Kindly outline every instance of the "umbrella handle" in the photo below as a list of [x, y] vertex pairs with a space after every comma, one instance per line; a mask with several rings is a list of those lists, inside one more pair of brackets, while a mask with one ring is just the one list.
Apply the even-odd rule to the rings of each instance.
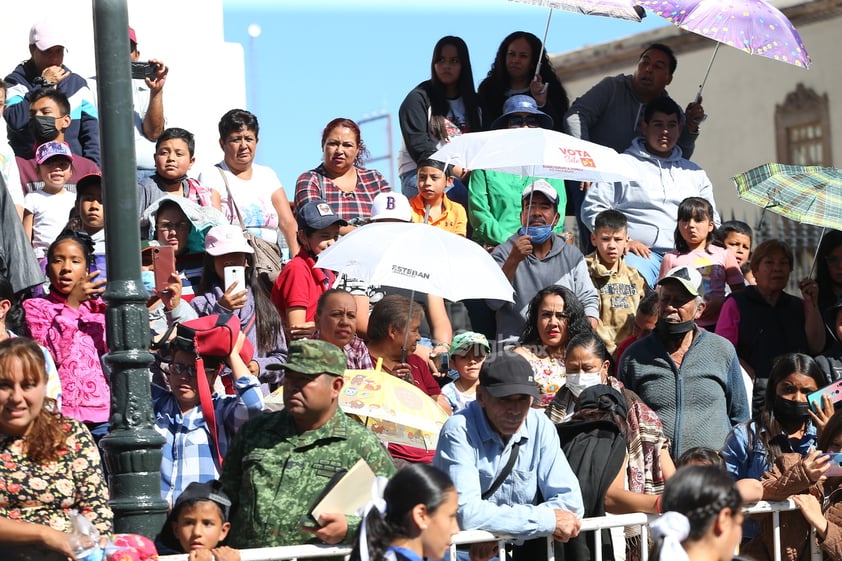
[[537, 59], [535, 74], [536, 78], [540, 73], [540, 72], [543, 55], [546, 49], [545, 46], [548, 34], [553, 9], [551, 6], [548, 11], [543, 38], [541, 45], [541, 50]]
[[713, 64], [719, 48], [721, 44], [717, 40], [715, 48], [712, 55], [708, 66], [695, 98], [695, 103], [699, 103], [704, 86], [708, 78]]

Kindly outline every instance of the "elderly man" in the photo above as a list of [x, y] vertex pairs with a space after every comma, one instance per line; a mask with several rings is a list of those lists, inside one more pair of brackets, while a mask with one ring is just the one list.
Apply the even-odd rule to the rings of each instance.
[[520, 335], [524, 327], [529, 302], [539, 290], [554, 284], [565, 286], [574, 292], [584, 307], [585, 312], [594, 327], [598, 324], [599, 310], [599, 296], [592, 282], [582, 253], [563, 239], [552, 232], [559, 220], [559, 196], [554, 187], [544, 180], [537, 180], [522, 191], [521, 206], [521, 229], [495, 248], [492, 255], [514, 287], [514, 303], [491, 300], [487, 301], [489, 306], [496, 311], [497, 335], [501, 340], [511, 339]]
[[670, 270], [660, 283], [658, 322], [653, 333], [634, 343], [623, 353], [619, 379], [657, 413], [672, 444], [671, 453], [674, 458], [693, 447], [721, 448], [732, 426], [749, 418], [748, 402], [736, 351], [728, 340], [696, 326], [695, 321], [705, 308], [703, 280], [697, 269], [681, 266]]
[[[434, 464], [449, 474], [458, 492], [460, 527], [512, 535], [521, 540], [552, 536], [561, 543], [578, 535], [584, 509], [579, 484], [562, 451], [555, 427], [541, 411], [530, 406], [539, 393], [531, 367], [526, 359], [516, 354], [507, 352], [488, 356], [480, 371], [476, 400], [446, 421], [440, 434]], [[494, 544], [479, 544], [472, 548], [471, 559], [488, 559], [495, 554]], [[535, 541], [534, 555], [545, 559], [546, 548], [543, 539]], [[528, 548], [525, 543], [519, 553]]]
[[284, 410], [265, 414], [246, 423], [240, 430], [225, 459], [220, 479], [232, 503], [230, 546], [241, 548], [267, 547], [311, 543], [351, 543], [360, 518], [339, 513], [322, 514], [318, 526], [310, 526], [306, 521], [307, 511], [337, 471], [350, 468], [362, 457], [376, 474], [389, 477], [395, 473], [395, 468], [387, 452], [375, 435], [342, 413], [338, 406], [338, 398], [344, 384], [345, 356], [341, 349], [327, 342], [318, 340], [301, 340], [290, 343], [283, 390]]
[[709, 201], [714, 209], [714, 221], [717, 226], [721, 222], [716, 208], [711, 181], [702, 168], [685, 158], [677, 144], [682, 130], [681, 111], [677, 104], [669, 98], [659, 98], [646, 105], [641, 126], [643, 136], [635, 139], [622, 156], [636, 173], [631, 182], [597, 183], [589, 188], [581, 209], [581, 219], [592, 232], [596, 216], [604, 210], [613, 209], [623, 213], [627, 216], [629, 241], [626, 259], [628, 265], [638, 270], [652, 288], [657, 280], [663, 254], [675, 248], [674, 237], [679, 203], [689, 197], [701, 197]]
[[63, 65], [67, 33], [70, 28], [68, 23], [57, 19], [39, 21], [30, 29], [29, 42], [30, 59], [20, 64], [5, 80], [9, 86], [5, 114], [10, 142], [17, 156], [24, 158], [33, 158], [35, 145], [57, 138], [58, 133], [52, 119], [31, 116], [29, 95], [32, 91], [42, 88], [54, 88], [65, 94], [72, 104], [70, 113], [73, 117], [65, 133], [65, 140], [70, 146], [72, 153], [82, 155], [99, 165], [100, 155], [99, 133], [96, 108], [92, 93], [85, 79]]

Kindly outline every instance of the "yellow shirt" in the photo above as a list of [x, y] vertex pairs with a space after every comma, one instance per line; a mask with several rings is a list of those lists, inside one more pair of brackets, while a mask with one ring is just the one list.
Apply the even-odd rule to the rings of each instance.
[[[457, 203], [452, 202], [444, 193], [442, 196], [442, 212], [438, 217], [434, 218], [430, 217], [427, 223], [458, 235], [466, 236], [467, 232], [467, 215], [463, 206]], [[425, 214], [425, 203], [420, 194], [409, 200], [412, 211], [412, 222], [419, 223], [423, 223]]]

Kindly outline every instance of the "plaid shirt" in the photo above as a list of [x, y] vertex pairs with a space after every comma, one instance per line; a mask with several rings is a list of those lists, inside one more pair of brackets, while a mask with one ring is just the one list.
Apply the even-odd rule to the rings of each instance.
[[318, 167], [302, 174], [296, 182], [295, 199], [295, 206], [297, 210], [307, 202], [318, 199], [324, 199], [339, 217], [349, 222], [369, 219], [373, 199], [381, 192], [388, 192], [392, 190], [385, 178], [376, 170], [357, 168], [357, 185], [353, 192], [347, 193], [340, 190], [327, 175], [323, 164]]
[[[167, 439], [162, 451], [161, 476], [161, 494], [171, 507], [179, 495], [191, 482], [205, 482], [219, 477], [220, 470], [216, 463], [200, 404], [183, 414], [172, 392], [152, 383], [152, 399], [156, 418], [155, 429]], [[231, 440], [238, 429], [248, 420], [258, 415], [263, 409], [263, 399], [258, 378], [247, 374], [233, 383], [238, 396], [228, 396], [212, 395], [219, 434], [220, 455], [224, 458]]]

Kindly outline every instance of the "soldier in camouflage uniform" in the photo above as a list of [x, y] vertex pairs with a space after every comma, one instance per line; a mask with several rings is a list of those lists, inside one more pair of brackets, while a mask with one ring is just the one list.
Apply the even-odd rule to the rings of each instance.
[[395, 473], [395, 467], [386, 450], [374, 434], [345, 415], [338, 407], [338, 399], [344, 383], [345, 356], [341, 349], [325, 341], [304, 339], [290, 343], [283, 392], [284, 410], [260, 415], [246, 423], [240, 430], [226, 456], [221, 477], [225, 492], [232, 499], [231, 530], [228, 544], [237, 548], [282, 546], [306, 543], [352, 543], [359, 521], [359, 517], [325, 513], [320, 520], [321, 528], [307, 519], [308, 510], [337, 470], [351, 468], [361, 457], [366, 460], [375, 474], [389, 477]]

